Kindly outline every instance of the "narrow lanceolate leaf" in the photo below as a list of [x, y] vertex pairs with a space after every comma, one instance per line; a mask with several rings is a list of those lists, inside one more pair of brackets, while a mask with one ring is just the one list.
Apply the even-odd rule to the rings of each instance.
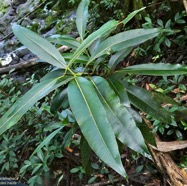
[[56, 48], [49, 42], [45, 39], [41, 37], [37, 34], [28, 29], [14, 23], [12, 26], [12, 29], [15, 35], [23, 45], [25, 45], [29, 50], [35, 54], [40, 58], [45, 61], [55, 66], [65, 69], [66, 67], [66, 63], [64, 59]]
[[111, 20], [106, 23], [96, 31], [94, 32], [85, 39], [82, 43], [77, 49], [69, 62], [68, 66], [70, 66], [77, 58], [78, 57], [91, 45], [94, 41], [103, 36], [110, 33], [111, 32], [116, 28], [119, 23], [115, 20]]
[[162, 103], [166, 104], [169, 103], [170, 104], [179, 106], [180, 104], [173, 99], [173, 98], [166, 95], [162, 93], [151, 91], [150, 93], [159, 104], [164, 104]]
[[86, 28], [87, 21], [88, 17], [88, 8], [90, 1], [88, 0], [82, 0], [78, 7], [76, 14], [76, 25], [80, 36], [82, 40], [83, 40]]
[[52, 77], [48, 79], [47, 78], [43, 78], [46, 80], [42, 81], [36, 85], [30, 90], [11, 107], [3, 116], [0, 120], [0, 134], [4, 133], [5, 131], [17, 123], [22, 116], [39, 100], [48, 94], [55, 89], [69, 82], [69, 81], [74, 78], [71, 76], [65, 76], [67, 77], [60, 76], [60, 78], [57, 74], [57, 76], [52, 78]]
[[37, 146], [37, 147], [34, 151], [30, 157], [30, 158], [36, 153], [40, 151], [44, 146], [48, 145], [52, 138], [53, 140], [54, 136], [58, 134], [58, 132], [65, 126], [61, 126], [61, 127], [57, 129], [54, 131], [49, 135], [41, 142], [39, 146]]
[[120, 100], [120, 103], [127, 107], [130, 107], [130, 102], [128, 97], [127, 92], [122, 83], [116, 79], [111, 77], [110, 77], [107, 79], [111, 87], [115, 93], [116, 93]]
[[54, 114], [61, 108], [62, 108], [62, 105], [67, 98], [67, 89], [62, 89], [64, 90], [60, 90], [60, 91], [54, 98], [50, 107], [50, 111], [53, 115]]
[[81, 135], [80, 148], [81, 162], [84, 169], [87, 175], [90, 175], [91, 173], [91, 159], [92, 151], [88, 143], [84, 137], [82, 136]]
[[130, 13], [122, 22], [125, 26], [137, 13], [138, 13], [146, 8], [147, 7], [144, 7], [138, 10], [136, 10]]
[[126, 173], [121, 162], [120, 156], [117, 143], [112, 129], [107, 119], [105, 110], [96, 93], [92, 83], [86, 79], [82, 77], [77, 77], [75, 80], [70, 82], [68, 86], [68, 92], [69, 102], [73, 113], [79, 125], [82, 132], [88, 143], [92, 149], [97, 155], [100, 159], [106, 163], [117, 172], [122, 176], [126, 177]]
[[178, 75], [181, 74], [187, 74], [187, 67], [186, 65], [174, 64], [176, 65], [162, 63], [152, 64], [154, 63], [150, 63], [148, 64], [136, 65], [127, 67], [121, 70], [115, 72], [115, 74], [134, 74], [145, 75], [162, 76]]
[[92, 56], [93, 53], [101, 43], [102, 42], [103, 42], [106, 36], [105, 37], [101, 37], [96, 40], [90, 45], [89, 50], [89, 52]]
[[62, 35], [56, 34], [57, 35], [52, 35], [49, 39], [48, 37], [48, 41], [52, 42], [53, 43], [67, 46], [71, 48], [76, 49], [80, 46], [80, 43], [74, 38], [66, 35]]
[[97, 49], [92, 55], [89, 61], [89, 63], [90, 63], [97, 58], [101, 56], [107, 52], [113, 52], [120, 51], [126, 48], [141, 44], [142, 43], [157, 36], [159, 34], [159, 30], [161, 29], [153, 28], [155, 29], [137, 29], [123, 32], [110, 37], [100, 44], [100, 45]]
[[119, 98], [111, 88], [108, 83], [104, 78], [97, 76], [92, 78], [92, 82], [94, 86], [97, 91], [99, 97], [105, 108], [107, 115], [107, 117], [111, 125], [116, 136], [122, 143], [126, 145], [130, 148], [139, 153], [144, 154], [148, 152], [147, 148], [144, 142], [144, 139], [132, 116], [128, 111], [125, 106], [120, 103], [120, 99]]
[[131, 51], [133, 47], [129, 47], [125, 49], [115, 53], [116, 54], [112, 55], [109, 61], [108, 66], [109, 68], [113, 69], [127, 56]]
[[161, 106], [154, 98], [150, 92], [140, 87], [132, 85], [128, 86], [127, 87], [125, 84], [128, 95], [129, 98], [131, 103], [136, 107], [144, 112], [149, 114], [155, 118], [165, 123], [170, 123], [171, 121], [171, 114], [169, 113], [163, 108]]
[[131, 108], [127, 108], [130, 113], [135, 121], [137, 126], [140, 130], [146, 142], [152, 145], [156, 146], [156, 143], [155, 138], [153, 133], [146, 123], [144, 121], [140, 115], [136, 111]]

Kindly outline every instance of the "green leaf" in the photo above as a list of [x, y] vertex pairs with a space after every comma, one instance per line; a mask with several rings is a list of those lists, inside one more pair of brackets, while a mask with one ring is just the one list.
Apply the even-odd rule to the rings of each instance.
[[78, 129], [78, 126], [77, 125], [73, 125], [73, 127], [67, 132], [66, 133], [63, 139], [62, 145], [62, 149], [65, 150], [66, 147], [70, 145], [70, 144], [72, 137], [77, 129]]
[[52, 35], [49, 39], [48, 37], [48, 41], [49, 41], [56, 44], [57, 43], [61, 45], [64, 45], [69, 47], [73, 49], [77, 49], [80, 45], [80, 43], [74, 38], [69, 36], [56, 34], [57, 35]]
[[148, 91], [140, 87], [136, 86], [127, 86], [124, 84], [126, 87], [127, 92], [131, 103], [136, 107], [144, 112], [149, 114], [154, 117], [160, 121], [164, 122], [165, 123], [170, 123], [171, 121], [171, 114], [161, 107], [161, 106], [154, 98], [152, 94]]
[[[77, 58], [74, 62], [75, 63], [77, 63], [86, 64], [89, 59], [86, 55], [81, 55], [78, 57]], [[73, 53], [63, 53], [62, 55], [67, 62], [69, 62], [71, 59], [73, 55]]]
[[31, 165], [25, 165], [23, 166], [22, 166], [19, 172], [21, 174], [27, 170], [27, 168]]
[[78, 7], [76, 15], [76, 25], [80, 36], [82, 40], [83, 40], [86, 28], [87, 21], [88, 17], [88, 8], [90, 1], [88, 0], [82, 0]]
[[146, 142], [152, 145], [156, 146], [156, 143], [155, 138], [153, 134], [153, 133], [148, 126], [144, 121], [140, 115], [134, 110], [131, 108], [127, 108], [127, 109], [131, 114], [136, 123], [137, 126], [140, 130]]
[[32, 175], [34, 175], [40, 168], [41, 166], [42, 168], [42, 163], [38, 163], [34, 169], [33, 170], [31, 174]]
[[17, 123], [22, 116], [39, 100], [48, 94], [55, 89], [69, 82], [69, 81], [74, 78], [71, 76], [59, 76], [58, 72], [56, 76], [54, 76], [54, 72], [50, 73], [48, 74], [50, 75], [45, 75], [49, 78], [44, 77], [42, 81], [36, 85], [30, 90], [21, 98], [14, 104], [12, 106], [3, 116], [0, 120], [0, 135], [6, 131], [8, 129]]
[[40, 82], [45, 81], [51, 79], [52, 79], [66, 75], [65, 74], [65, 70], [63, 69], [55, 69], [57, 70], [53, 70], [40, 79]]
[[68, 99], [67, 96], [67, 89], [64, 89], [62, 90], [57, 94], [53, 100], [50, 108], [50, 112], [53, 114], [54, 114], [60, 109], [62, 105], [64, 100], [67, 99]]
[[65, 126], [61, 126], [61, 127], [55, 130], [41, 142], [39, 146], [37, 146], [37, 147], [31, 155], [30, 158], [32, 158], [34, 154], [38, 153], [44, 146], [48, 145], [49, 142], [53, 139], [56, 134], [58, 134], [58, 132]]
[[120, 99], [120, 103], [127, 107], [130, 107], [130, 102], [128, 98], [127, 92], [122, 83], [116, 79], [111, 77], [110, 77], [107, 79], [110, 85], [113, 90], [117, 95]]
[[157, 102], [161, 104], [165, 103], [169, 103], [175, 105], [179, 105], [177, 106], [181, 105], [172, 98], [167, 96], [167, 95], [157, 92], [151, 91], [150, 93]]
[[66, 69], [66, 63], [64, 59], [61, 55], [59, 51], [49, 42], [45, 39], [41, 37], [37, 34], [28, 29], [14, 23], [12, 26], [12, 29], [15, 35], [23, 45], [25, 45], [29, 50], [35, 54], [40, 58], [45, 61], [53, 65], [64, 69], [65, 67]]
[[129, 74], [147, 75], [160, 76], [167, 76], [183, 74], [187, 74], [187, 67], [186, 65], [174, 64], [176, 65], [161, 63], [154, 64], [152, 63], [148, 63], [150, 64], [145, 64], [130, 66], [123, 69], [115, 72], [114, 74], [122, 74], [120, 75]]
[[68, 92], [69, 102], [73, 113], [79, 125], [81, 130], [89, 145], [99, 158], [107, 164], [117, 172], [124, 177], [127, 176], [125, 171], [121, 162], [120, 156], [117, 143], [114, 134], [110, 125], [107, 119], [105, 110], [99, 99], [91, 82], [86, 79], [82, 77], [77, 77], [75, 80], [70, 82], [68, 86]]
[[99, 29], [88, 36], [77, 49], [74, 53], [74, 54], [69, 62], [68, 66], [70, 66], [82, 53], [83, 55], [83, 53], [94, 41], [103, 36], [110, 33], [117, 27], [118, 23], [116, 20], [113, 20], [109, 21], [99, 28]]
[[92, 56], [93, 53], [101, 43], [101, 42], [105, 41], [103, 40], [107, 38], [104, 37], [101, 37], [99, 38], [92, 43], [89, 48], [89, 51]]
[[91, 177], [88, 181], [88, 184], [90, 184], [94, 182], [97, 178], [97, 176], [95, 176]]
[[126, 107], [121, 104], [119, 98], [111, 88], [108, 83], [104, 78], [98, 76], [94, 76], [92, 81], [98, 94], [100, 99], [104, 106], [107, 114], [107, 117], [110, 123], [117, 138], [124, 144], [135, 151], [144, 155], [148, 152], [147, 148], [144, 142], [144, 139], [141, 133], [131, 115], [126, 108]]
[[112, 55], [109, 61], [108, 66], [109, 68], [114, 69], [116, 66], [117, 65], [130, 53], [133, 47], [129, 47], [125, 49], [115, 53], [116, 54]]
[[161, 29], [153, 28], [155, 29], [138, 29], [126, 31], [123, 32], [110, 37], [100, 44], [96, 51], [93, 53], [88, 63], [90, 63], [97, 58], [109, 52], [111, 53], [113, 52], [120, 51], [127, 48], [140, 44], [146, 41], [155, 37], [159, 34], [159, 30]]
[[44, 132], [50, 132], [61, 127], [63, 125], [65, 125], [61, 123], [63, 122], [57, 122], [55, 123], [50, 123], [44, 128]]
[[70, 173], [76, 173], [80, 171], [80, 167], [76, 167], [78, 168], [74, 168], [70, 170]]
[[138, 13], [146, 8], [147, 7], [144, 7], [138, 10], [136, 10], [130, 13], [122, 22], [125, 26], [137, 13]]
[[92, 151], [88, 143], [84, 137], [85, 136], [81, 136], [80, 146], [81, 158], [81, 162], [86, 174], [89, 175], [91, 174], [91, 159]]

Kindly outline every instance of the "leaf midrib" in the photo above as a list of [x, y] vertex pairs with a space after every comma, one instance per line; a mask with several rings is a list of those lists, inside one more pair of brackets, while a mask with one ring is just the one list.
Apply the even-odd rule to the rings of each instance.
[[[102, 36], [104, 33], [108, 31], [114, 27], [118, 26], [114, 24], [115, 25], [111, 27], [106, 30], [103, 31], [102, 34], [97, 34], [99, 35], [92, 40], [86, 45], [74, 56], [72, 58], [69, 62], [68, 65], [68, 67], [75, 61], [77, 57], [81, 55], [81, 54], [90, 44], [91, 43], [95, 40]], [[98, 31], [97, 29], [96, 33]], [[80, 46], [81, 48], [81, 45]]]
[[58, 61], [60, 65], [62, 65], [65, 69], [66, 67], [65, 63], [64, 65], [65, 61], [64, 62], [57, 58], [49, 51], [44, 48], [40, 45], [28, 35], [23, 32], [21, 33], [24, 35], [39, 47], [40, 47], [47, 53], [51, 55], [49, 56], [51, 56], [56, 60]]
[[[125, 40], [127, 41], [122, 41], [116, 42], [114, 40], [113, 44], [111, 41], [111, 45], [106, 48], [101, 50], [96, 56], [94, 56], [93, 60], [91, 56], [90, 60], [87, 62], [90, 63], [95, 59], [101, 54], [102, 54], [102, 52], [109, 49], [114, 46], [124, 42], [127, 42], [128, 41], [129, 42], [135, 38], [130, 38], [132, 39]], [[143, 36], [153, 35], [157, 33], [155, 32], [156, 33], [151, 33], [144, 35]], [[141, 36], [136, 37], [137, 39], [138, 37], [138, 39], [142, 37], [142, 34]], [[110, 37], [114, 37], [116, 36], [112, 36]], [[113, 38], [109, 38], [107, 39], [111, 39]], [[106, 41], [105, 39], [104, 43]], [[101, 42], [101, 44], [100, 47], [102, 44]], [[132, 46], [127, 46], [130, 47]]]
[[92, 113], [89, 107], [89, 103], [87, 101], [86, 97], [85, 97], [82, 89], [79, 83], [75, 77], [75, 81], [78, 87], [85, 102], [90, 113], [90, 115], [92, 118], [94, 122], [95, 126], [98, 131], [101, 138], [104, 143], [104, 144], [107, 148], [112, 158], [113, 156], [110, 151], [106, 143], [105, 142], [105, 141], [102, 136], [98, 127], [96, 123], [95, 118], [94, 118]]
[[[110, 106], [107, 102], [105, 98], [103, 97], [101, 93], [97, 87], [97, 86], [93, 80], [91, 78], [91, 80], [99, 94], [105, 103], [112, 113], [114, 117], [118, 120], [119, 123], [122, 123], [118, 117], [116, 115]], [[134, 140], [135, 142], [137, 141], [135, 140]], [[140, 148], [143, 150], [141, 147]], [[133, 137], [133, 139], [134, 139], [134, 138]]]

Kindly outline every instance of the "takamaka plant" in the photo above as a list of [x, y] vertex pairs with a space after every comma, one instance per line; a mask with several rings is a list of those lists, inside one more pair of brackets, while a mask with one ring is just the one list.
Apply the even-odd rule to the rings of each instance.
[[135, 107], [151, 115], [161, 121], [167, 123], [171, 121], [171, 116], [166, 110], [162, 108], [159, 100], [151, 93], [144, 89], [127, 82], [126, 78], [128, 74], [162, 76], [180, 74], [185, 74], [187, 71], [187, 67], [179, 64], [175, 65], [159, 63], [160, 64], [144, 64], [131, 66], [119, 69], [115, 67], [132, 51], [133, 47], [157, 36], [165, 30], [156, 28], [148, 29], [137, 29], [124, 31], [114, 35], [114, 30], [121, 24], [125, 25], [142, 9], [132, 12], [122, 21], [111, 20], [106, 23], [97, 30], [87, 36], [85, 32], [88, 15], [89, 0], [82, 0], [78, 7], [76, 17], [76, 25], [81, 39], [77, 40], [69, 36], [61, 36], [57, 35], [51, 38], [51, 41], [63, 44], [71, 48], [70, 52], [62, 54], [48, 41], [35, 33], [27, 29], [16, 24], [11, 25], [15, 35], [25, 46], [42, 60], [55, 66], [56, 68], [43, 77], [38, 84], [37, 84], [13, 105], [4, 115], [0, 120], [0, 135], [17, 123], [20, 118], [38, 101], [57, 88], [61, 87], [61, 91], [54, 99], [51, 108], [52, 113], [57, 112], [60, 106], [67, 107], [71, 109], [75, 119], [78, 124], [86, 142], [99, 158], [121, 175], [127, 178], [127, 175], [121, 161], [117, 140], [124, 144], [135, 151], [144, 155], [149, 154], [145, 141], [155, 144], [152, 134], [143, 122], [142, 118], [139, 115], [133, 108]]

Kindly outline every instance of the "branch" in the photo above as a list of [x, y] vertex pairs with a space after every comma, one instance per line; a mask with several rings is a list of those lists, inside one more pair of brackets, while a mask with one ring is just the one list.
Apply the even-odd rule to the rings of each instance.
[[[153, 158], [155, 165], [157, 168], [157, 169], [163, 176], [164, 185], [166, 185], [166, 181], [169, 185], [174, 186], [187, 186], [187, 174], [184, 170], [179, 168], [173, 160], [169, 154], [170, 153], [159, 151], [164, 149], [161, 148], [160, 150], [157, 146], [157, 148], [149, 144], [148, 143], [148, 147], [151, 154]], [[157, 145], [161, 147], [159, 143], [161, 141], [158, 136], [159, 135], [155, 135]], [[151, 126], [152, 126], [150, 122], [144, 118], [144, 120], [149, 127], [151, 128]], [[169, 150], [176, 150], [176, 147], [175, 149], [174, 148], [172, 149]], [[174, 141], [173, 143], [175, 143]]]
[[0, 74], [4, 74], [9, 72], [10, 70], [15, 69], [17, 70], [30, 67], [31, 66], [38, 64], [36, 61], [37, 61], [37, 58], [34, 58], [34, 59], [27, 61], [22, 62], [14, 65], [11, 65], [6, 67], [0, 68]]

